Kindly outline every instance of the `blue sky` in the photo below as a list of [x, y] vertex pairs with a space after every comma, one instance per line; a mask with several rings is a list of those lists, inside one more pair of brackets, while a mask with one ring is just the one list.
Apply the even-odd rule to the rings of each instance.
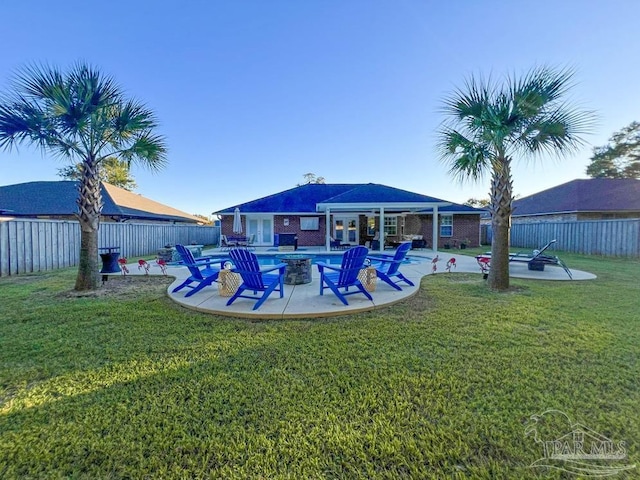
[[[471, 74], [499, 76], [522, 73], [535, 66], [573, 67], [576, 71], [572, 100], [597, 113], [598, 123], [585, 148], [568, 158], [518, 162], [514, 170], [514, 193], [524, 196], [585, 175], [592, 147], [604, 144], [612, 133], [640, 117], [638, 23], [640, 2], [630, 1], [438, 1], [260, 0], [180, 2], [117, 0], [106, 2], [25, 0], [3, 4], [3, 54], [0, 58], [0, 90], [7, 90], [14, 70], [31, 62], [44, 62], [66, 68], [79, 60], [86, 60], [112, 76], [129, 95], [143, 102], [157, 114], [169, 147], [169, 166], [157, 174], [133, 167], [139, 194], [191, 213], [204, 214], [296, 186], [309, 171], [333, 183], [380, 183], [461, 203], [470, 197], [488, 198], [488, 181], [461, 184], [452, 180], [437, 156], [435, 144], [442, 100]], [[0, 185], [40, 180], [56, 180], [61, 161], [24, 145], [17, 151], [0, 151]]]

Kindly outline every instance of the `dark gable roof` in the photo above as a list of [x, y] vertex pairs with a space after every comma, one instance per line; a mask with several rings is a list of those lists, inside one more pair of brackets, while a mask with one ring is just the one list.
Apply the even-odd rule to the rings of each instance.
[[[317, 213], [316, 204], [338, 204], [361, 203], [377, 203], [446, 202], [439, 199], [383, 185], [371, 183], [367, 184], [307, 184], [242, 204], [232, 206], [213, 213], [218, 214], [232, 214], [237, 206], [242, 213], [277, 213], [281, 212], [302, 213]], [[456, 206], [455, 211], [466, 211], [472, 207]]]
[[515, 200], [513, 204], [514, 208], [513, 216], [535, 215], [559, 213], [592, 212], [640, 211], [640, 180], [630, 179], [617, 179], [596, 178], [592, 179], [578, 179], [543, 191], [524, 198]]
[[[9, 215], [22, 216], [70, 216], [78, 212], [77, 202], [78, 192], [76, 181], [38, 181], [5, 186], [0, 187], [0, 209], [8, 211]], [[106, 188], [102, 184], [103, 216], [126, 219], [153, 220], [189, 222], [195, 223], [198, 219], [188, 214], [145, 198], [141, 196], [110, 185]], [[145, 210], [136, 205], [152, 207], [154, 211]], [[109, 191], [121, 200], [118, 204]]]
[[438, 208], [440, 213], [464, 213], [483, 214], [487, 212], [487, 210], [483, 208], [478, 208], [460, 204], [453, 204]]
[[382, 203], [397, 203], [446, 202], [439, 199], [383, 185], [370, 183], [368, 184], [352, 185], [352, 188], [338, 195], [326, 199], [319, 203], [373, 203], [377, 202]]
[[245, 203], [227, 208], [213, 213], [216, 214], [232, 214], [237, 206], [242, 213], [275, 213], [277, 212], [316, 213], [316, 204], [321, 202], [328, 198], [339, 195], [353, 188], [355, 185], [347, 184], [306, 184], [288, 190]]
[[78, 209], [76, 202], [78, 192], [75, 181], [46, 182], [30, 182], [0, 187], [0, 208], [10, 210], [13, 215], [68, 215], [76, 213]]

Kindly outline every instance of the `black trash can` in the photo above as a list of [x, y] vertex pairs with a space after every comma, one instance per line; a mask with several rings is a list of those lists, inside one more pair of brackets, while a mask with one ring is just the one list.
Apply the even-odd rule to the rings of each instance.
[[98, 249], [101, 251], [100, 256], [102, 260], [103, 265], [99, 273], [118, 273], [121, 271], [119, 266], [118, 261], [120, 254], [120, 247], [103, 247]]

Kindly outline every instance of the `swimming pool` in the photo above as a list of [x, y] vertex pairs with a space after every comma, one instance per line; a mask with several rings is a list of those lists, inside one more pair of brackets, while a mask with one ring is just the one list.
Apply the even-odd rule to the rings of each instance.
[[[311, 257], [313, 265], [321, 262], [332, 265], [341, 265], [343, 253], [327, 254], [329, 253], [311, 254], [288, 254], [284, 253], [276, 254], [265, 254], [261, 253], [256, 255], [260, 265], [265, 266], [275, 265], [281, 262], [279, 258], [286, 257], [292, 259], [301, 258], [307, 258]], [[412, 256], [408, 256], [403, 260], [403, 264], [418, 264], [425, 261], [425, 257]], [[228, 255], [221, 254], [217, 255], [210, 256], [215, 259], [231, 259]], [[371, 255], [375, 256], [376, 252], [372, 252]]]

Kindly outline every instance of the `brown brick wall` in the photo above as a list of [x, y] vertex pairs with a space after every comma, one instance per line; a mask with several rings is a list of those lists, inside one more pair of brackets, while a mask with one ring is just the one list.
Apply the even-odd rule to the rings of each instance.
[[[319, 219], [319, 231], [300, 231], [300, 217], [295, 215], [274, 215], [274, 233], [298, 233], [298, 246], [321, 246], [325, 244], [325, 215], [316, 215]], [[480, 226], [479, 215], [454, 215], [453, 222], [453, 237], [440, 237], [438, 247], [443, 248], [445, 243], [458, 245], [464, 240], [470, 240], [469, 246], [479, 246]], [[423, 235], [430, 249], [432, 244], [432, 215], [407, 215], [404, 219], [404, 235]], [[233, 216], [223, 216], [221, 221], [222, 235], [232, 235]], [[362, 244], [366, 239], [366, 216], [360, 214], [359, 218], [360, 226], [360, 239]], [[402, 218], [398, 218], [398, 236], [386, 236], [387, 240], [394, 241], [400, 240], [400, 234], [402, 230]], [[247, 232], [244, 214], [242, 215], [243, 231]], [[289, 221], [289, 226], [283, 225], [286, 217]], [[378, 228], [378, 219], [376, 219], [376, 228]]]
[[[480, 226], [479, 215], [453, 215], [453, 233], [451, 237], [439, 237], [438, 244], [439, 249], [443, 248], [446, 243], [452, 245], [458, 245], [465, 240], [469, 240], [468, 246], [472, 247], [479, 246], [480, 242]], [[430, 249], [432, 245], [432, 215], [409, 215], [405, 217], [405, 226], [404, 231], [405, 235], [418, 234], [423, 235]]]
[[[321, 246], [325, 244], [325, 215], [313, 215], [311, 216], [319, 218], [319, 230], [300, 230], [300, 217], [293, 215], [276, 215], [274, 218], [274, 233], [296, 233], [298, 237], [298, 246]], [[284, 219], [289, 219], [289, 226], [284, 225]]]

